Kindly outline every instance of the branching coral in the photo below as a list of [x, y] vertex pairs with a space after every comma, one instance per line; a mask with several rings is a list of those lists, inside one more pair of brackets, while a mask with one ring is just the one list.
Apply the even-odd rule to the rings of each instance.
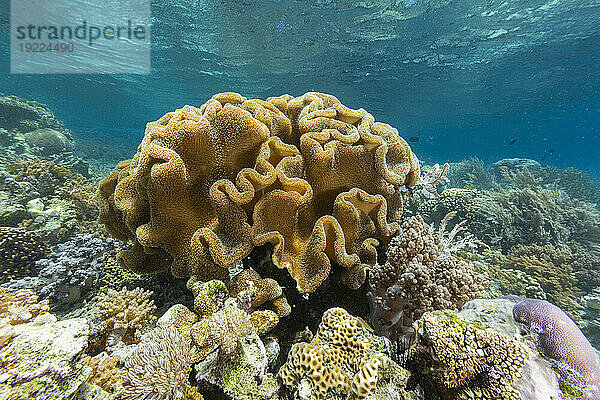
[[[463, 320], [455, 314], [444, 311], [426, 312], [416, 324], [416, 344], [411, 348], [408, 363], [416, 365], [417, 377], [428, 388], [439, 393], [443, 399], [517, 400], [521, 398], [514, 387], [515, 380], [521, 375], [528, 354], [524, 345], [518, 341]], [[432, 371], [428, 374], [423, 374], [423, 371]]]
[[110, 289], [103, 293], [99, 297], [99, 311], [95, 317], [95, 332], [104, 335], [110, 344], [115, 344], [122, 340], [124, 343], [129, 344], [135, 341], [137, 335], [148, 323], [152, 322], [155, 318], [153, 314], [156, 308], [153, 301], [149, 299], [153, 292], [148, 292], [140, 288], [129, 290], [123, 288], [120, 292]]
[[480, 193], [471, 204], [471, 211], [473, 218], [470, 224], [471, 229], [478, 232], [486, 243], [498, 245], [506, 250], [517, 244], [548, 244], [559, 245], [571, 241], [596, 242], [600, 232], [600, 216], [592, 205], [570, 197], [566, 192], [554, 187], [542, 187], [542, 181], [525, 169], [507, 175], [512, 185], [509, 189]]
[[370, 287], [369, 295], [371, 310], [371, 323], [378, 332], [392, 338], [412, 333], [411, 324], [427, 311], [449, 309], [457, 309], [470, 300], [477, 297], [488, 283], [485, 275], [475, 273], [473, 263], [456, 259], [449, 251], [452, 247], [451, 242], [460, 227], [459, 223], [449, 235], [443, 234], [443, 227], [437, 232], [425, 225], [421, 216], [416, 216], [403, 224], [402, 233], [391, 241], [388, 250], [388, 260], [385, 265], [379, 265], [373, 268], [369, 277]]
[[196, 275], [202, 281], [226, 277], [229, 268], [251, 251], [254, 246], [271, 242], [274, 246], [273, 261], [279, 267], [288, 269], [301, 292], [312, 292], [329, 275], [331, 259], [345, 268], [343, 278], [350, 287], [357, 287], [365, 280], [365, 268], [376, 261], [376, 246], [380, 240], [386, 241], [397, 231], [402, 210], [402, 196], [397, 188], [414, 185], [419, 175], [418, 161], [407, 144], [391, 126], [374, 121], [372, 115], [361, 109], [353, 110], [344, 106], [333, 96], [310, 92], [296, 98], [287, 95], [266, 100], [249, 100], [235, 93], [217, 94], [200, 108], [186, 106], [147, 125], [145, 136], [133, 159], [119, 164], [111, 175], [101, 182], [98, 193], [101, 209], [100, 220], [116, 238], [132, 241], [134, 247], [120, 256], [124, 265], [137, 272], [152, 273], [169, 265], [155, 260], [172, 258], [171, 269], [176, 276]]
[[538, 246], [540, 245], [530, 245], [528, 246], [515, 246], [505, 258], [504, 267], [520, 270], [526, 273], [538, 282], [546, 294], [549, 300], [561, 308], [568, 311], [574, 318], [576, 315], [575, 311], [580, 307], [576, 298], [579, 291], [577, 281], [573, 274], [571, 263], [573, 259], [573, 255], [568, 248], [560, 248], [550, 245]]
[[[311, 399], [338, 398], [358, 399], [365, 398], [374, 391], [377, 384], [381, 385], [386, 374], [382, 371], [399, 368], [385, 353], [388, 346], [383, 338], [373, 335], [358, 318], [351, 316], [343, 308], [332, 308], [325, 312], [317, 333], [310, 343], [300, 343], [293, 345], [286, 362], [280, 369], [279, 374], [286, 385], [298, 388], [308, 385]], [[341, 397], [331, 397], [337, 395]]]

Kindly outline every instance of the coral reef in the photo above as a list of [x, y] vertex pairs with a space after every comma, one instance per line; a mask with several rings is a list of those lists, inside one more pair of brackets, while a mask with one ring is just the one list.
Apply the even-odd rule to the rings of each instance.
[[39, 240], [34, 233], [25, 230], [21, 228], [7, 227], [0, 227], [0, 247], [2, 250], [0, 253], [0, 264], [2, 267], [0, 274], [0, 283], [5, 283], [11, 280], [31, 275], [33, 273], [35, 260], [38, 260], [46, 255], [45, 247], [44, 243]]
[[365, 280], [365, 268], [376, 261], [375, 245], [388, 239], [398, 229], [402, 206], [402, 194], [396, 189], [414, 185], [419, 175], [418, 161], [407, 144], [390, 125], [376, 122], [365, 110], [352, 110], [344, 106], [333, 96], [310, 92], [296, 99], [288, 95], [263, 100], [248, 100], [235, 93], [217, 94], [200, 108], [186, 106], [147, 125], [145, 136], [134, 158], [119, 164], [111, 175], [100, 183], [98, 194], [101, 207], [100, 220], [116, 238], [133, 242], [132, 248], [120, 256], [124, 265], [137, 272], [151, 273], [169, 266], [165, 259], [172, 258], [171, 269], [175, 276], [195, 275], [201, 280], [226, 277], [229, 268], [251, 251], [254, 246], [271, 242], [274, 246], [273, 261], [279, 268], [288, 268], [301, 293], [311, 292], [329, 275], [331, 259], [344, 267], [343, 279], [351, 287], [357, 287]]
[[156, 309], [154, 303], [150, 298], [152, 293], [139, 288], [131, 290], [124, 288], [120, 292], [110, 289], [100, 295], [98, 300], [99, 310], [94, 319], [94, 334], [99, 334], [103, 336], [105, 342], [113, 347], [122, 341], [125, 344], [130, 344], [136, 342], [140, 335], [142, 329], [155, 320], [155, 316], [153, 314]]
[[573, 259], [573, 255], [568, 248], [557, 248], [551, 245], [546, 245], [542, 246], [536, 245], [523, 246], [519, 245], [514, 247], [508, 254], [504, 261], [503, 266], [509, 268], [520, 270], [524, 272], [538, 282], [546, 294], [548, 300], [565, 310], [568, 310], [571, 315], [576, 318], [577, 312], [580, 306], [577, 300], [577, 296], [579, 292], [578, 283], [573, 274], [571, 262]]
[[277, 314], [270, 310], [256, 310], [249, 314], [246, 310], [250, 309], [255, 292], [253, 286], [241, 292], [235, 298], [231, 298], [224, 283], [217, 280], [202, 283], [191, 278], [187, 285], [195, 294], [195, 307], [196, 314], [181, 304], [174, 305], [158, 320], [158, 329], [175, 329], [179, 335], [191, 338], [192, 347], [183, 351], [182, 357], [193, 361], [190, 364], [195, 364], [196, 380], [201, 388], [210, 395], [214, 389], [226, 393], [229, 398], [236, 400], [260, 400], [275, 399], [279, 389], [279, 385], [271, 373], [267, 372], [269, 354], [258, 334], [263, 334], [278, 321]]
[[36, 129], [49, 128], [65, 132], [70, 139], [70, 134], [64, 130], [64, 125], [58, 121], [50, 109], [44, 104], [34, 101], [28, 101], [15, 96], [0, 97], [0, 126], [10, 131], [14, 129], [23, 132], [28, 132]]
[[71, 304], [79, 300], [82, 295], [97, 285], [100, 277], [100, 270], [99, 265], [105, 252], [116, 248], [117, 244], [115, 240], [110, 238], [103, 240], [90, 234], [83, 235], [79, 234], [69, 241], [58, 244], [48, 256], [35, 262], [35, 267], [37, 271], [37, 275], [7, 282], [3, 286], [12, 290], [24, 288], [31, 289], [37, 292], [43, 297], [49, 299], [52, 303], [61, 304]]
[[239, 308], [236, 299], [227, 299], [221, 309], [209, 315], [201, 316], [200, 320], [192, 326], [191, 331], [194, 341], [198, 348], [198, 352], [202, 358], [212, 351], [217, 350], [220, 357], [225, 358], [231, 357], [234, 354], [237, 347], [237, 341], [255, 332], [249, 313]]
[[[361, 320], [350, 315], [343, 308], [332, 308], [323, 315], [318, 331], [310, 343], [299, 343], [292, 346], [286, 362], [281, 368], [279, 372], [284, 384], [294, 389], [298, 398], [307, 399], [360, 399], [367, 398], [375, 391], [377, 386], [384, 386], [391, 376], [390, 370], [394, 370], [397, 376], [402, 376], [400, 367], [388, 357], [389, 343], [384, 338], [374, 336]], [[404, 395], [404, 382], [394, 382], [398, 385], [393, 389]]]
[[26, 141], [30, 146], [38, 151], [41, 155], [46, 156], [57, 154], [64, 152], [73, 150], [73, 144], [62, 132], [49, 128], [42, 128], [25, 133], [24, 137]]
[[441, 167], [437, 163], [427, 170], [422, 170], [419, 179], [411, 190], [413, 197], [429, 199], [439, 197], [437, 186], [446, 180], [446, 175], [449, 169], [450, 165], [446, 163]]
[[96, 228], [92, 225], [98, 213], [94, 198], [94, 185], [84, 177], [52, 162], [34, 158], [8, 162], [6, 166], [7, 172], [0, 176], [0, 221], [6, 225], [19, 226], [32, 230], [45, 241], [52, 243], [64, 241], [75, 233]]
[[87, 366], [91, 368], [91, 374], [87, 382], [98, 386], [107, 392], [112, 393], [116, 391], [115, 388], [120, 384], [121, 376], [121, 372], [118, 364], [120, 360], [120, 356], [110, 356], [104, 352], [92, 357], [88, 356], [84, 357], [83, 361]]
[[486, 169], [482, 160], [473, 157], [456, 163], [451, 163], [447, 174], [446, 175], [448, 188], [456, 188], [475, 189], [483, 191], [498, 188], [498, 184], [494, 175], [493, 175]]
[[475, 273], [474, 265], [467, 261], [457, 259], [450, 253], [455, 247], [459, 248], [467, 244], [470, 239], [464, 238], [453, 247], [452, 240], [461, 227], [458, 223], [450, 234], [444, 234], [445, 222], [438, 231], [434, 231], [433, 226], [427, 227], [419, 215], [404, 223], [402, 227], [402, 233], [390, 242], [387, 253], [388, 261], [383, 265], [377, 265], [370, 271], [369, 278], [370, 322], [377, 332], [393, 339], [403, 335], [412, 334], [412, 323], [421, 317], [427, 311], [447, 309], [458, 309], [469, 300], [478, 297], [487, 284], [487, 278], [482, 274]]
[[268, 370], [268, 355], [265, 346], [257, 334], [251, 334], [238, 340], [235, 356], [225, 359], [221, 359], [216, 356], [207, 358], [195, 366], [196, 379], [201, 387], [219, 387], [227, 397], [233, 400], [279, 400], [280, 384]]
[[592, 178], [586, 173], [571, 167], [565, 169], [561, 169], [551, 166], [547, 166], [533, 173], [542, 179], [542, 183], [546, 185], [556, 185], [566, 192], [572, 198], [580, 199], [579, 200], [596, 204], [596, 208], [600, 208], [600, 183]]
[[560, 370], [564, 366], [569, 367], [580, 375], [588, 386], [584, 390], [600, 395], [600, 360], [595, 350], [575, 323], [558, 307], [546, 301], [534, 299], [526, 299], [515, 296], [505, 296], [510, 300], [515, 302], [513, 310], [514, 317], [517, 322], [522, 323], [529, 328], [541, 352], [556, 361]]
[[570, 197], [566, 192], [555, 188], [543, 188], [540, 180], [533, 175], [526, 169], [508, 175], [513, 188], [483, 193], [476, 197], [471, 207], [474, 217], [469, 226], [473, 231], [477, 231], [483, 241], [491, 245], [497, 245], [506, 250], [518, 244], [548, 244], [559, 245], [570, 241], [589, 242], [596, 242], [600, 234], [600, 216], [592, 205]]
[[0, 320], [7, 320], [11, 326], [24, 323], [31, 321], [40, 314], [49, 310], [48, 300], [38, 301], [38, 297], [32, 290], [22, 289], [15, 292], [7, 292], [4, 288], [0, 288]]

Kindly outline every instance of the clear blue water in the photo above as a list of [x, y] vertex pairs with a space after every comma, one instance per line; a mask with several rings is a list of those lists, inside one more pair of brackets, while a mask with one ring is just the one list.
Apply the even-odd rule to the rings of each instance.
[[335, 94], [346, 106], [366, 108], [378, 120], [395, 125], [405, 137], [420, 137], [413, 147], [418, 156], [428, 162], [456, 161], [473, 155], [489, 163], [504, 157], [528, 157], [559, 167], [574, 166], [600, 177], [600, 3], [596, 0], [567, 1], [539, 0], [508, 2], [501, 0], [450, 1], [446, 0], [352, 1], [321, 0], [305, 1], [227, 1], [185, 0], [154, 1], [152, 5], [152, 71], [150, 75], [9, 75], [9, 2], [4, 0], [0, 12], [0, 92], [46, 103], [74, 134], [75, 138], [87, 135], [130, 143], [132, 153], [138, 145], [147, 121], [155, 120], [165, 113], [186, 104], [200, 105], [216, 92], [237, 91], [248, 97], [264, 98], [285, 93], [296, 95], [313, 90]]

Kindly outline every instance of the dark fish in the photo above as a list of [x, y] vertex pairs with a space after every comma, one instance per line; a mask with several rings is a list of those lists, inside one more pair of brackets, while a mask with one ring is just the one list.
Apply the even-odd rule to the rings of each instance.
[[545, 161], [545, 158], [547, 157], [543, 156], [542, 156], [540, 160], [540, 161], [544, 162], [542, 161]]
[[409, 138], [409, 142], [418, 142], [420, 141], [420, 137], [413, 136]]
[[548, 152], [552, 154], [556, 151], [553, 149], [549, 149]]
[[513, 138], [509, 141], [509, 145], [512, 145], [518, 142], [518, 139], [517, 138]]

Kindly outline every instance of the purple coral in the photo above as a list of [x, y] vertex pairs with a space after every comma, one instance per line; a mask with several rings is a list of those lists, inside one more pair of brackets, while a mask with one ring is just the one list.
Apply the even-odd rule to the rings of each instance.
[[600, 361], [595, 350], [585, 336], [573, 321], [558, 307], [544, 300], [530, 299], [511, 295], [502, 297], [514, 301], [513, 314], [516, 321], [525, 325], [535, 335], [539, 349], [547, 356], [557, 361], [560, 369], [561, 365], [578, 373], [588, 386], [583, 390], [587, 393], [585, 399], [600, 399]]

